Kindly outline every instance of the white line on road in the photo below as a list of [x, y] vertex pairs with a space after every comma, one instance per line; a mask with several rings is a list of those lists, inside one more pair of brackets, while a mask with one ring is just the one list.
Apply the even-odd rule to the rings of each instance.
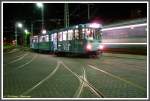
[[103, 73], [117, 79], [122, 81], [135, 87], [143, 91], [145, 91], [145, 88], [142, 87], [132, 82], [127, 80], [115, 75], [103, 70], [91, 65], [87, 65], [90, 67]]
[[35, 55], [32, 59], [24, 64], [17, 67], [11, 71], [8, 72], [4, 75], [6, 75], [13, 72], [18, 69], [20, 69], [29, 64], [39, 55]]
[[[30, 53], [26, 53], [26, 54], [20, 56], [19, 58], [12, 61], [8, 63], [9, 64], [14, 63], [18, 61], [23, 59], [25, 56], [29, 54]], [[6, 65], [7, 65], [8, 64], [6, 64]]]
[[22, 68], [26, 65], [30, 64], [38, 55], [35, 55], [31, 60], [22, 65], [17, 67], [16, 69], [18, 69]]
[[46, 77], [39, 82], [31, 88], [21, 94], [20, 96], [25, 95], [29, 93], [35, 89], [36, 88], [47, 80], [54, 75], [60, 66], [60, 62], [57, 62], [57, 65], [55, 69]]
[[14, 49], [6, 53], [3, 54], [8, 54], [13, 53], [19, 51], [19, 49]]

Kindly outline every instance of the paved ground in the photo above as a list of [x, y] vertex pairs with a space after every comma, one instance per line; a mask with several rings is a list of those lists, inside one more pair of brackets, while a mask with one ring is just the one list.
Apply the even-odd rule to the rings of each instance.
[[47, 54], [40, 54], [28, 51], [24, 51], [15, 49], [9, 52], [4, 53], [3, 74], [3, 79], [4, 84], [3, 91], [4, 97], [23, 97], [27, 98], [29, 97], [54, 98], [70, 98], [74, 97], [74, 98], [78, 97], [83, 98], [95, 98], [99, 97], [110, 98], [146, 98], [147, 94], [147, 90], [146, 86], [147, 82], [147, 67], [146, 56], [138, 55], [118, 54], [104, 53], [102, 57], [98, 58], [89, 58], [61, 57], [57, 57], [53, 55]]

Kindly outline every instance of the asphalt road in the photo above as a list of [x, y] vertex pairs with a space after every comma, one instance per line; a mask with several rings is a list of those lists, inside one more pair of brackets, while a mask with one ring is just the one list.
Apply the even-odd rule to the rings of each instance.
[[29, 51], [26, 51], [15, 49], [3, 54], [3, 58], [4, 56], [3, 63], [3, 92], [4, 98], [63, 98], [147, 98], [147, 60], [146, 56], [142, 55], [116, 54], [105, 53], [99, 58], [92, 58], [70, 57], [58, 57], [54, 55], [50, 54], [42, 54]]

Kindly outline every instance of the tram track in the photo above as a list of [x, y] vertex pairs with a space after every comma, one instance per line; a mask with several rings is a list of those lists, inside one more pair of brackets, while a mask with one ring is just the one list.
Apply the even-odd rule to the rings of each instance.
[[37, 57], [38, 55], [37, 54], [33, 57], [27, 62], [14, 68], [13, 70], [9, 71], [5, 74], [3, 75], [8, 75], [8, 74], [13, 72], [19, 69], [20, 69], [34, 61]]
[[90, 64], [87, 65], [87, 66], [93, 69], [103, 73], [109, 76], [121, 81], [126, 83], [134, 87], [139, 89], [140, 90], [144, 92], [146, 91], [144, 87], [141, 87], [141, 86], [134, 83], [130, 81], [115, 75], [107, 71], [97, 68], [97, 67]]
[[[147, 59], [142, 59], [132, 58], [130, 57], [131, 58], [127, 57], [114, 56], [110, 56], [112, 55], [108, 56], [105, 55], [102, 57], [106, 58], [104, 57], [111, 57], [117, 59], [124, 59], [122, 60], [126, 59], [124, 60], [129, 59], [130, 59], [134, 61], [134, 60], [138, 60], [139, 61], [143, 60], [147, 61]], [[129, 63], [125, 61], [123, 62], [122, 62], [119, 64], [125, 63], [123, 64], [133, 65], [138, 67], [142, 67], [136, 64], [130, 63]], [[110, 59], [111, 58], [109, 58], [109, 59]]]
[[[86, 86], [83, 81], [79, 79], [80, 80], [80, 84], [74, 95], [74, 98], [79, 98], [83, 90], [84, 86]], [[82, 77], [85, 81], [86, 78], [85, 77], [85, 71], [83, 75], [82, 73], [81, 79]]]
[[40, 81], [35, 85], [27, 90], [21, 94], [20, 95], [20, 96], [27, 95], [29, 93], [42, 84], [47, 80], [53, 76], [60, 67], [60, 62], [57, 62], [57, 66], [56, 67], [50, 74]]
[[108, 57], [108, 55], [104, 55], [104, 57], [117, 58], [125, 59], [138, 60], [145, 60], [145, 59], [133, 58], [129, 57], [131, 58], [127, 57], [114, 56], [109, 55]]
[[4, 64], [5, 65], [11, 64], [17, 62], [21, 60], [30, 53], [26, 53], [24, 54], [19, 56], [15, 56], [18, 58], [16, 59], [11, 61], [11, 62]]
[[[14, 65], [17, 65], [17, 66], [9, 70], [12, 70], [12, 72], [15, 72], [15, 70], [20, 70], [18, 69], [25, 70], [21, 68], [27, 67], [28, 68], [28, 64], [32, 63], [33, 60], [36, 63], [33, 62], [33, 65], [29, 66], [32, 70], [32, 66], [34, 66], [36, 69], [36, 66], [40, 64], [35, 64], [37, 63], [42, 62], [41, 66], [46, 63], [47, 64], [43, 66], [48, 66], [47, 62], [48, 63], [53, 63], [55, 64], [53, 69], [52, 69], [50, 73], [49, 72], [41, 78], [37, 80], [38, 79], [34, 80], [37, 82], [35, 82], [29, 86], [26, 86], [26, 89], [22, 89], [24, 90], [18, 94], [19, 96], [17, 97], [22, 97], [27, 95], [29, 94], [36, 93], [32, 90], [35, 90], [35, 92], [37, 87], [39, 91], [39, 89], [42, 85], [44, 87], [41, 87], [45, 89], [44, 83], [48, 83], [44, 81], [46, 81], [54, 75], [61, 75], [56, 71], [58, 71], [60, 67], [62, 70], [69, 71], [69, 74], [66, 75], [69, 76], [67, 75], [77, 78], [75, 81], [75, 82], [79, 80], [79, 82], [77, 82], [76, 89], [74, 89], [72, 95], [71, 93], [71, 97], [75, 98], [79, 98], [85, 96], [87, 97], [87, 94], [90, 94], [91, 96], [96, 95], [96, 98], [103, 98], [108, 96], [107, 93], [110, 94], [106, 91], [104, 90], [107, 88], [103, 88], [103, 84], [106, 82], [100, 82], [101, 78], [97, 77], [96, 78], [92, 76], [96, 76], [89, 73], [94, 73], [91, 71], [95, 70], [103, 73], [100, 74], [110, 77], [114, 80], [116, 79], [118, 83], [118, 80], [121, 86], [122, 84], [122, 82], [127, 84], [131, 87], [139, 89], [139, 92], [145, 92], [146, 90], [143, 86], [139, 85], [132, 81], [127, 80], [127, 78], [123, 78], [118, 76], [120, 74], [113, 74], [115, 70], [112, 73], [111, 70], [115, 67], [121, 65], [120, 61], [118, 60], [117, 64], [106, 64], [99, 60], [100, 59], [95, 60], [95, 59], [91, 61], [91, 59], [74, 59], [58, 57], [54, 57], [50, 55], [31, 54], [30, 60], [26, 60], [26, 61], [24, 64], [22, 61], [25, 58], [21, 59], [21, 62], [20, 65], [16, 64], [14, 59]], [[116, 72], [118, 73], [126, 68], [126, 65], [122, 64], [124, 65], [119, 68], [120, 70]], [[110, 71], [106, 71], [108, 70], [104, 68], [101, 69], [99, 66], [101, 65], [103, 67], [107, 67], [107, 65], [109, 70], [110, 68]], [[53, 86], [58, 93], [59, 86], [55, 86], [55, 85]], [[99, 80], [96, 84], [93, 82], [93, 78], [96, 80]], [[65, 95], [65, 91], [61, 93], [64, 93], [63, 96], [66, 96], [68, 92]], [[48, 82], [53, 82], [53, 79], [51, 79]], [[25, 57], [27, 53], [21, 55]], [[51, 89], [49, 87], [49, 92], [51, 92], [52, 93]], [[18, 62], [16, 61], [18, 63], [20, 62], [19, 60], [20, 56], [18, 59]], [[97, 84], [100, 84], [101, 86], [100, 88]], [[7, 74], [11, 73], [8, 70]], [[63, 80], [65, 78], [58, 78]], [[64, 82], [64, 80], [62, 84], [66, 84]], [[57, 81], [56, 84], [60, 85], [59, 84]], [[62, 87], [67, 87], [63, 85], [62, 85]], [[84, 92], [88, 90], [88, 93]], [[93, 70], [92, 70], [88, 68], [92, 68]], [[21, 71], [17, 71], [16, 71], [17, 73]], [[45, 92], [43, 89], [44, 93], [46, 93], [48, 92]], [[14, 76], [12, 75], [7, 75], [10, 76]], [[137, 70], [135, 69], [133, 68], [133, 70]], [[62, 72], [60, 73], [64, 73], [64, 74], [66, 73]], [[143, 77], [143, 73], [142, 71], [142, 75]], [[126, 73], [126, 70], [125, 72], [122, 73]], [[68, 80], [72, 80], [72, 77], [71, 79]], [[78, 67], [78, 68], [75, 67], [79, 66]], [[48, 87], [50, 86], [48, 85], [47, 85]], [[13, 65], [9, 65], [12, 66], [13, 66]], [[39, 71], [42, 69], [38, 70]], [[115, 85], [116, 81], [114, 84]], [[74, 83], [69, 83], [72, 84]], [[24, 84], [19, 84], [22, 85]], [[122, 88], [125, 89], [127, 88]], [[38, 55], [38, 59], [37, 57]], [[89, 82], [88, 80], [89, 78]]]
[[[88, 80], [84, 80], [84, 78], [83, 78], [76, 73], [72, 71], [69, 67], [64, 64], [65, 63], [61, 61], [61, 63], [63, 66], [64, 67], [74, 75], [79, 81], [83, 81], [84, 85], [85, 85], [96, 95], [101, 98], [104, 98], [104, 94], [101, 92], [90, 83], [86, 81]], [[80, 94], [83, 88], [83, 86], [82, 88], [83, 84], [81, 84], [78, 89], [80, 90], [75, 92], [78, 92], [77, 94], [75, 93], [75, 94], [77, 98]], [[82, 76], [85, 77], [85, 74]]]
[[[131, 68], [129, 69], [141, 71], [143, 72], [147, 72], [146, 71], [145, 69], [141, 69], [138, 67], [142, 67], [144, 66], [140, 66], [133, 64], [127, 63], [123, 63], [126, 65], [130, 65], [129, 66], [133, 65], [131, 66], [133, 67], [135, 68]], [[117, 62], [117, 64], [114, 64], [115, 62], [114, 63], [102, 62], [103, 65], [114, 66], [122, 65], [124, 64], [120, 62]], [[127, 67], [121, 66], [118, 67], [125, 68]]]

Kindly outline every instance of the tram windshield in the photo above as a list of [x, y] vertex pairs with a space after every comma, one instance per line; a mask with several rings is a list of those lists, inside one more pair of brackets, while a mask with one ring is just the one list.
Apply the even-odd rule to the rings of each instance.
[[90, 40], [97, 39], [98, 41], [101, 37], [101, 33], [100, 29], [90, 28], [83, 28], [82, 30], [82, 34], [83, 34], [85, 39]]

